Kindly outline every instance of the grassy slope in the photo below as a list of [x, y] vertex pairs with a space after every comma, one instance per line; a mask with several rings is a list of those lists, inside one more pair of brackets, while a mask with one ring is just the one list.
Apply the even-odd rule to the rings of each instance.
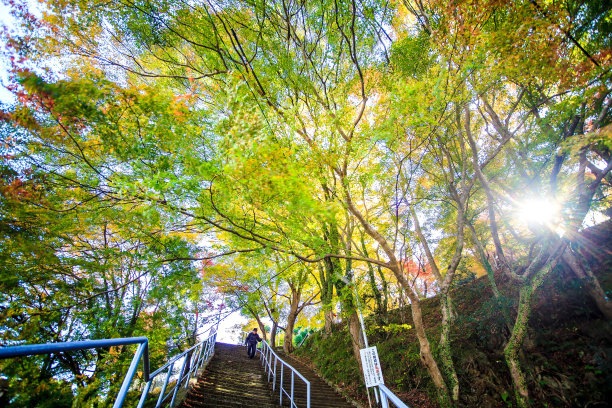
[[[523, 349], [522, 363], [529, 378], [530, 396], [535, 407], [605, 407], [612, 398], [612, 324], [601, 319], [591, 300], [585, 296], [581, 286], [564, 268], [558, 267], [538, 291], [535, 309], [530, 320], [530, 336]], [[453, 356], [460, 380], [461, 392], [460, 407], [507, 407], [513, 405], [513, 391], [503, 355], [503, 349], [507, 334], [499, 304], [493, 298], [488, 282], [483, 277], [461, 286], [453, 292], [453, 299], [458, 315], [452, 334]], [[371, 320], [366, 322], [370, 344], [378, 347], [386, 383], [398, 396], [412, 407], [436, 407], [433, 386], [420, 361], [417, 340], [413, 330], [397, 327], [391, 329], [379, 327]], [[295, 354], [313, 364], [325, 378], [343, 388], [355, 399], [366, 401], [364, 388], [360, 384], [358, 367], [350, 352], [350, 342], [346, 328], [338, 325], [333, 335], [324, 340], [320, 332], [312, 336]], [[609, 230], [602, 236], [594, 237], [600, 246], [598, 262], [594, 266], [604, 288], [609, 294], [612, 287], [612, 235]], [[423, 301], [424, 319], [435, 354], [440, 330], [440, 317], [437, 298]], [[499, 278], [499, 285], [512, 311], [516, 303], [516, 291], [508, 281]], [[411, 323], [409, 310], [396, 310], [391, 313], [390, 324]]]

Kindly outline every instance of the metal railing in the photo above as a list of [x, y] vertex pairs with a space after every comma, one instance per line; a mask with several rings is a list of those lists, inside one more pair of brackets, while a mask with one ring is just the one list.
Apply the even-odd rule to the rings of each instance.
[[[306, 408], [310, 408], [311, 392], [310, 382], [293, 367], [278, 356], [266, 341], [262, 341], [262, 346], [259, 351], [262, 357], [262, 363], [267, 374], [268, 382], [270, 382], [270, 378], [272, 375], [273, 385], [273, 391], [275, 390], [277, 381], [277, 367], [280, 362], [280, 381], [279, 386], [280, 404], [282, 407], [283, 401], [283, 394], [289, 398], [290, 402], [290, 407], [298, 407], [294, 400], [295, 382], [295, 376], [299, 377], [304, 383], [306, 387]], [[290, 390], [285, 390], [283, 384], [285, 368], [291, 371], [291, 381]]]
[[404, 403], [396, 396], [385, 386], [382, 384], [380, 384], [377, 386], [380, 392], [381, 404], [382, 408], [389, 408], [389, 404], [388, 399], [392, 402], [395, 407], [400, 408], [410, 408]]
[[[280, 405], [282, 406], [284, 394], [290, 400], [290, 407], [298, 407], [295, 401], [295, 377], [296, 375], [303, 381], [306, 388], [306, 408], [310, 408], [311, 394], [311, 386], [308, 380], [292, 366], [278, 356], [266, 341], [262, 339], [261, 348], [257, 350], [261, 356], [262, 364], [267, 375], [268, 383], [271, 377], [273, 382], [272, 387], [274, 392], [276, 390], [277, 376], [279, 377], [279, 387]], [[291, 371], [291, 385], [289, 390], [286, 390], [283, 383], [284, 379], [285, 368]], [[241, 344], [244, 344], [246, 337], [249, 333], [243, 332], [241, 338]], [[277, 374], [280, 363], [280, 375]]]
[[309, 331], [308, 333], [307, 331], [306, 335], [305, 335], [297, 346], [298, 348], [302, 346], [303, 344], [307, 339], [310, 335]]
[[[291, 407], [296, 407], [293, 397], [294, 393], [294, 373], [298, 375], [305, 383], [307, 388], [307, 408], [310, 408], [310, 382], [304, 378], [301, 374], [290, 365], [280, 358], [272, 349], [266, 341], [262, 341], [262, 348], [257, 350], [262, 355], [262, 363], [268, 375], [268, 383], [271, 375], [273, 378], [273, 390], [275, 389], [277, 372], [277, 362], [281, 361], [280, 388], [280, 403], [282, 407], [282, 401], [283, 393], [290, 398]], [[377, 403], [380, 402], [381, 408], [388, 408], [391, 406], [398, 408], [411, 408], [403, 402], [390, 390], [384, 384], [380, 384], [376, 387], [379, 393], [375, 392]], [[286, 366], [292, 371], [291, 384], [291, 388], [290, 395], [283, 387], [283, 382], [284, 366]], [[248, 333], [243, 332], [241, 338], [241, 344], [243, 344]], [[272, 363], [273, 358], [274, 362]]]
[[[137, 408], [142, 408], [145, 402], [153, 381], [160, 373], [168, 371], [155, 408], [158, 408], [172, 394], [172, 399], [169, 406], [173, 405], [178, 389], [186, 379], [185, 389], [189, 384], [189, 380], [210, 357], [214, 350], [214, 344], [216, 337], [216, 331], [208, 338], [173, 358], [161, 368], [150, 374], [148, 338], [144, 337], [138, 337], [82, 341], [15, 346], [0, 348], [0, 359], [49, 354], [80, 350], [84, 350], [138, 344], [138, 347], [131, 362], [115, 401], [113, 408], [121, 408], [124, 402], [141, 359], [143, 359], [143, 378], [146, 383]], [[173, 388], [168, 394], [164, 396], [165, 391], [173, 371], [174, 365], [180, 358], [184, 359], [181, 365], [181, 369]], [[189, 370], [185, 374], [186, 361], [190, 361]]]
[[78, 350], [92, 349], [116, 346], [138, 344], [138, 347], [135, 353], [114, 404], [112, 408], [120, 408], [123, 404], [131, 382], [135, 373], [140, 360], [144, 354], [143, 366], [144, 378], [147, 382], [149, 378], [149, 360], [148, 339], [145, 337], [134, 337], [130, 338], [108, 339], [70, 342], [16, 346], [0, 348], [0, 359], [19, 357], [33, 355], [39, 355], [57, 353]]
[[[215, 331], [206, 339], [180, 354], [175, 356], [163, 366], [151, 374], [148, 379], [140, 399], [137, 408], [142, 408], [145, 402], [154, 380], [159, 375], [166, 372], [166, 374], [155, 408], [158, 408], [172, 396], [168, 407], [173, 407], [178, 392], [184, 381], [185, 385], [184, 388], [188, 389], [190, 380], [205, 363], [213, 356], [217, 332]], [[172, 388], [166, 393], [166, 389], [173, 376], [175, 366], [181, 368]], [[189, 367], [187, 371], [185, 367]]]

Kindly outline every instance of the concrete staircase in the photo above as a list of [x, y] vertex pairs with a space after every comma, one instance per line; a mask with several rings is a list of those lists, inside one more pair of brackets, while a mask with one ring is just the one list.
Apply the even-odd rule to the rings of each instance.
[[198, 379], [197, 383], [190, 391], [180, 407], [185, 408], [239, 408], [244, 407], [279, 408], [278, 398], [273, 396], [264, 374], [261, 362], [257, 356], [253, 359], [247, 358], [246, 347], [216, 342], [215, 347], [215, 354], [202, 374]]
[[[215, 343], [215, 354], [195, 385], [190, 391], [180, 407], [185, 408], [279, 408], [280, 363], [277, 369], [276, 388], [272, 394], [272, 376], [269, 383], [259, 358], [259, 352], [253, 360], [247, 358], [246, 347], [221, 343]], [[310, 368], [288, 356], [278, 353], [280, 357], [290, 364], [309, 380], [311, 384], [311, 408], [354, 408], [313, 372]], [[294, 385], [294, 400], [299, 408], [306, 408], [306, 386], [296, 375]], [[291, 381], [290, 369], [284, 372], [283, 388], [290, 393]], [[283, 395], [283, 406], [289, 406], [289, 398]]]

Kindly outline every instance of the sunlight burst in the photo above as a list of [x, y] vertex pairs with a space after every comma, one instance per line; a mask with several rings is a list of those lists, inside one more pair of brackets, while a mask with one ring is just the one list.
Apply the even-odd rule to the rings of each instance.
[[559, 205], [556, 201], [547, 199], [540, 198], [538, 199], [533, 199], [527, 200], [519, 204], [518, 215], [521, 220], [528, 224], [536, 224], [549, 225], [549, 226], [557, 221], [559, 216]]

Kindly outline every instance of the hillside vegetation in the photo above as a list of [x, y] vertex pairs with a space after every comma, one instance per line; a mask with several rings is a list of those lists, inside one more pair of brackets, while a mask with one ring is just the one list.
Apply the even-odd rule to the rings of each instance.
[[[527, 375], [532, 405], [540, 407], [606, 407], [612, 399], [612, 326], [600, 314], [591, 298], [585, 295], [584, 288], [564, 266], [558, 266], [537, 293], [535, 306], [529, 322], [529, 336], [521, 356]], [[452, 330], [452, 351], [462, 391], [459, 407], [512, 407], [512, 384], [504, 358], [503, 349], [508, 337], [501, 306], [494, 297], [486, 277], [482, 277], [460, 286], [451, 293], [458, 315]], [[412, 325], [409, 310], [392, 310], [388, 326], [378, 326], [372, 317], [366, 320], [369, 343], [376, 346], [382, 363], [385, 382], [401, 399], [414, 408], [437, 407], [434, 388], [420, 360], [418, 344], [413, 331], [405, 326]], [[367, 405], [367, 398], [357, 363], [352, 357], [350, 338], [345, 326], [338, 325], [331, 336], [325, 338], [323, 331], [312, 336], [296, 351], [297, 355], [311, 363], [327, 379], [345, 390], [349, 395]], [[608, 294], [612, 289], [612, 260], [608, 257], [612, 250], [612, 222], [591, 230], [591, 235], [600, 246], [597, 252], [601, 257], [591, 256], [589, 260]], [[424, 320], [431, 333], [430, 341], [436, 345], [440, 334], [439, 298], [434, 297], [423, 301]], [[518, 293], [511, 282], [500, 277], [499, 286], [510, 309], [515, 308]]]

